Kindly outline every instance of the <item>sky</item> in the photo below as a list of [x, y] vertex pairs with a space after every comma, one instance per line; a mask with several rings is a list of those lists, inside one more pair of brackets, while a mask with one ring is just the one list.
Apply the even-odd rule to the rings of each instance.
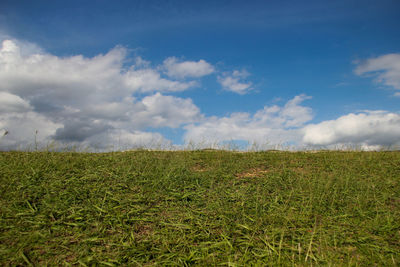
[[242, 149], [321, 149], [354, 148], [368, 150], [400, 148], [400, 2], [396, 0], [280, 1], [123, 1], [18, 1], [1, 0], [0, 5], [0, 150], [25, 149], [38, 144], [43, 147], [58, 145], [90, 148], [99, 151], [139, 148], [236, 147]]

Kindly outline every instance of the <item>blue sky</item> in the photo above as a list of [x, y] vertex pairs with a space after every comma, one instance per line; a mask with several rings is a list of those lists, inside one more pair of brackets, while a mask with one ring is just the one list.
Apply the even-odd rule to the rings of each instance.
[[348, 145], [374, 149], [400, 145], [400, 15], [400, 3], [396, 1], [152, 1], [11, 1], [3, 0], [0, 4], [0, 40], [2, 44], [0, 65], [0, 130], [10, 133], [1, 137], [0, 148], [13, 149], [32, 143], [32, 133], [38, 128], [38, 137], [44, 145], [52, 141], [105, 148], [118, 144], [129, 147], [159, 143], [185, 144], [190, 141], [208, 146], [233, 140], [243, 142], [274, 145], [279, 144], [292, 144], [298, 147], [335, 147]]

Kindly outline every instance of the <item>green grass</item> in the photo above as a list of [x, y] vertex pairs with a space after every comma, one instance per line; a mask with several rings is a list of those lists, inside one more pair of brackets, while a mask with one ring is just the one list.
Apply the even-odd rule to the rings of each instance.
[[125, 265], [134, 266], [171, 265], [226, 266], [307, 266], [311, 265], [346, 266], [395, 266], [400, 264], [400, 152], [321, 152], [317, 153], [263, 152], [189, 151], [167, 152], [134, 151], [98, 154], [90, 153], [0, 152], [0, 266], [30, 266], [62, 265], [103, 266]]

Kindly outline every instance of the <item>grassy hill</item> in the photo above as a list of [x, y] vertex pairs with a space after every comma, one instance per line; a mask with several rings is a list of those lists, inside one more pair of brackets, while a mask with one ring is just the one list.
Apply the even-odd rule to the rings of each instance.
[[122, 265], [177, 265], [276, 266], [331, 265], [388, 266], [400, 264], [400, 152], [323, 152], [315, 153], [295, 152], [257, 152], [241, 153], [221, 151], [190, 151], [166, 152], [135, 151], [97, 154], [92, 153], [0, 152], [0, 262], [2, 266], [29, 265], [34, 266], [57, 265], [107, 266]]

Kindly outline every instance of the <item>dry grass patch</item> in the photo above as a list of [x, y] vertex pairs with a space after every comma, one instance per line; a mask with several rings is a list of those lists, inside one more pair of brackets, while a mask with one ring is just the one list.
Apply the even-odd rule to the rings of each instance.
[[205, 172], [210, 170], [210, 169], [206, 167], [201, 165], [202, 164], [197, 164], [191, 167], [191, 169], [192, 172]]
[[242, 172], [236, 175], [236, 177], [241, 178], [259, 178], [265, 176], [268, 172], [269, 174], [270, 170], [268, 170], [260, 168], [252, 168], [244, 172]]

